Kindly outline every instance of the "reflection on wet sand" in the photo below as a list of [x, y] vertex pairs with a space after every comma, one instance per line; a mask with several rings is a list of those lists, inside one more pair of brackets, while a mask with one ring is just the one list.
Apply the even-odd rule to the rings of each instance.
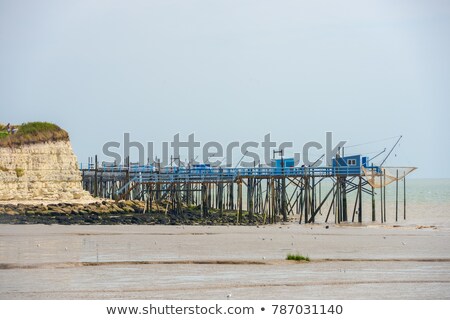
[[[231, 290], [235, 299], [450, 299], [450, 228], [443, 224], [437, 226], [408, 224], [396, 226], [391, 225], [337, 226], [287, 224], [267, 226], [89, 226], [0, 225], [0, 298], [6, 299], [224, 299]], [[285, 260], [287, 253], [300, 253], [309, 257], [311, 262], [298, 262]]]

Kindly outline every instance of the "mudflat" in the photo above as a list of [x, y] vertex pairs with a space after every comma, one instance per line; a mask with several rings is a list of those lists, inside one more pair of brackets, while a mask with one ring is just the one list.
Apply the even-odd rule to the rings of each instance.
[[[0, 299], [225, 299], [231, 293], [232, 299], [450, 299], [450, 228], [446, 226], [403, 224], [398, 226], [374, 224], [364, 225], [302, 225], [291, 223], [285, 224], [258, 226], [188, 226], [136, 225], [0, 225]], [[310, 257], [310, 263], [285, 260], [289, 252]]]

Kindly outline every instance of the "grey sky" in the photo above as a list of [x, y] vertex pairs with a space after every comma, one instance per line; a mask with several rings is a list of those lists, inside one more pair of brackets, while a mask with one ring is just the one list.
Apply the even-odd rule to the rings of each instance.
[[[142, 142], [153, 141], [158, 147], [162, 141], [170, 141], [178, 131], [182, 138], [193, 132], [199, 141], [261, 141], [269, 131], [276, 142], [292, 141], [299, 152], [304, 143], [314, 140], [324, 143], [326, 131], [333, 131], [335, 139], [349, 140], [348, 145], [404, 134], [404, 139], [388, 165], [418, 165], [417, 177], [450, 177], [449, 160], [450, 79], [450, 1], [260, 1], [201, 0], [195, 1], [43, 1], [0, 0], [0, 122], [18, 123], [37, 120], [55, 122], [69, 131], [74, 149], [80, 161], [85, 162], [88, 156], [101, 153], [102, 145], [111, 140], [122, 141], [123, 132], [130, 132], [132, 139]], [[380, 149], [379, 144], [354, 148], [355, 152], [373, 152]], [[389, 140], [385, 146], [391, 146], [396, 140]]]

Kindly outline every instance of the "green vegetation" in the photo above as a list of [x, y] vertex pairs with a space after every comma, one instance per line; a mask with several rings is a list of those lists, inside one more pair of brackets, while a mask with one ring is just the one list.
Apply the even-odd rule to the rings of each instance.
[[0, 125], [0, 147], [10, 147], [28, 144], [32, 144], [45, 142], [64, 141], [69, 141], [69, 136], [67, 132], [54, 124], [46, 122], [28, 122], [30, 123], [25, 123], [19, 126], [13, 124], [10, 128], [16, 130], [15, 133], [8, 133], [5, 125]]
[[0, 139], [4, 138], [8, 136], [8, 133], [5, 125], [1, 124], [0, 125]]
[[298, 254], [288, 254], [286, 258], [286, 260], [302, 261], [306, 261], [309, 262], [310, 260], [310, 259], [307, 255], [306, 257], [302, 255]]
[[24, 175], [25, 171], [24, 169], [20, 168], [16, 168], [15, 171], [18, 178], [22, 177]]

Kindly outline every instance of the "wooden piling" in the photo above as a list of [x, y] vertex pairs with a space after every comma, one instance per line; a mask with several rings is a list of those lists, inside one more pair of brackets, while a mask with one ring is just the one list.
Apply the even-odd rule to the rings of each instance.
[[286, 195], [286, 178], [283, 177], [281, 180], [281, 211], [283, 219], [283, 221], [287, 221]]
[[384, 179], [383, 188], [383, 201], [384, 217], [384, 222], [388, 221], [387, 220], [386, 207], [386, 172], [384, 169], [383, 174]]
[[253, 178], [249, 178], [247, 184], [247, 206], [248, 218], [249, 222], [253, 222], [254, 201], [254, 183]]
[[343, 210], [342, 220], [346, 222], [348, 221], [347, 210], [347, 201], [346, 182], [346, 177], [342, 178], [342, 212]]
[[311, 199], [311, 210], [312, 214], [310, 219], [312, 223], [315, 223], [315, 215], [314, 213], [316, 209], [316, 204], [315, 197], [316, 199], [315, 188], [315, 182], [314, 175], [311, 179], [311, 186], [312, 184], [311, 192], [312, 190]]
[[406, 174], [404, 174], [403, 181], [403, 185], [404, 193], [403, 191], [404, 195], [403, 193], [404, 199], [403, 199], [404, 201], [403, 206], [404, 216], [404, 220], [406, 220]]
[[306, 177], [304, 180], [304, 218], [305, 224], [308, 223], [309, 217], [310, 204], [309, 197], [309, 179]]
[[[321, 184], [321, 180], [319, 183], [318, 189], [319, 187], [319, 203], [322, 203], [322, 195]], [[321, 216], [322, 212], [322, 209], [320, 209], [319, 213]]]
[[276, 208], [275, 203], [276, 199], [275, 190], [275, 182], [274, 178], [270, 178], [271, 190], [271, 202], [270, 206], [272, 214], [272, 220], [271, 218], [272, 223], [276, 223], [277, 222], [276, 215]]
[[398, 219], [398, 170], [396, 170], [396, 209], [395, 213], [396, 211], [396, 216], [395, 220], [397, 223]]
[[362, 223], [362, 179], [360, 175], [359, 180], [358, 192], [359, 198], [359, 203], [358, 218], [358, 222], [361, 223]]
[[94, 183], [94, 197], [98, 197], [98, 159], [96, 154], [95, 157], [95, 166]]
[[384, 176], [380, 175], [380, 205], [381, 219], [381, 223], [384, 223], [383, 205], [383, 177]]
[[208, 186], [206, 183], [202, 183], [201, 185], [202, 203], [202, 216], [205, 217], [208, 215], [208, 202], [209, 204], [208, 198], [209, 200], [208, 191]]
[[220, 214], [223, 214], [223, 195], [224, 187], [222, 182], [219, 182], [218, 187], [217, 198], [218, 196], [218, 207]]
[[371, 190], [371, 198], [372, 202], [371, 200], [372, 208], [372, 222], [375, 222], [376, 221], [375, 198], [374, 192], [374, 188], [372, 185]]
[[237, 221], [239, 224], [242, 220], [242, 185], [242, 181], [240, 178], [237, 183], [238, 183], [238, 210]]

